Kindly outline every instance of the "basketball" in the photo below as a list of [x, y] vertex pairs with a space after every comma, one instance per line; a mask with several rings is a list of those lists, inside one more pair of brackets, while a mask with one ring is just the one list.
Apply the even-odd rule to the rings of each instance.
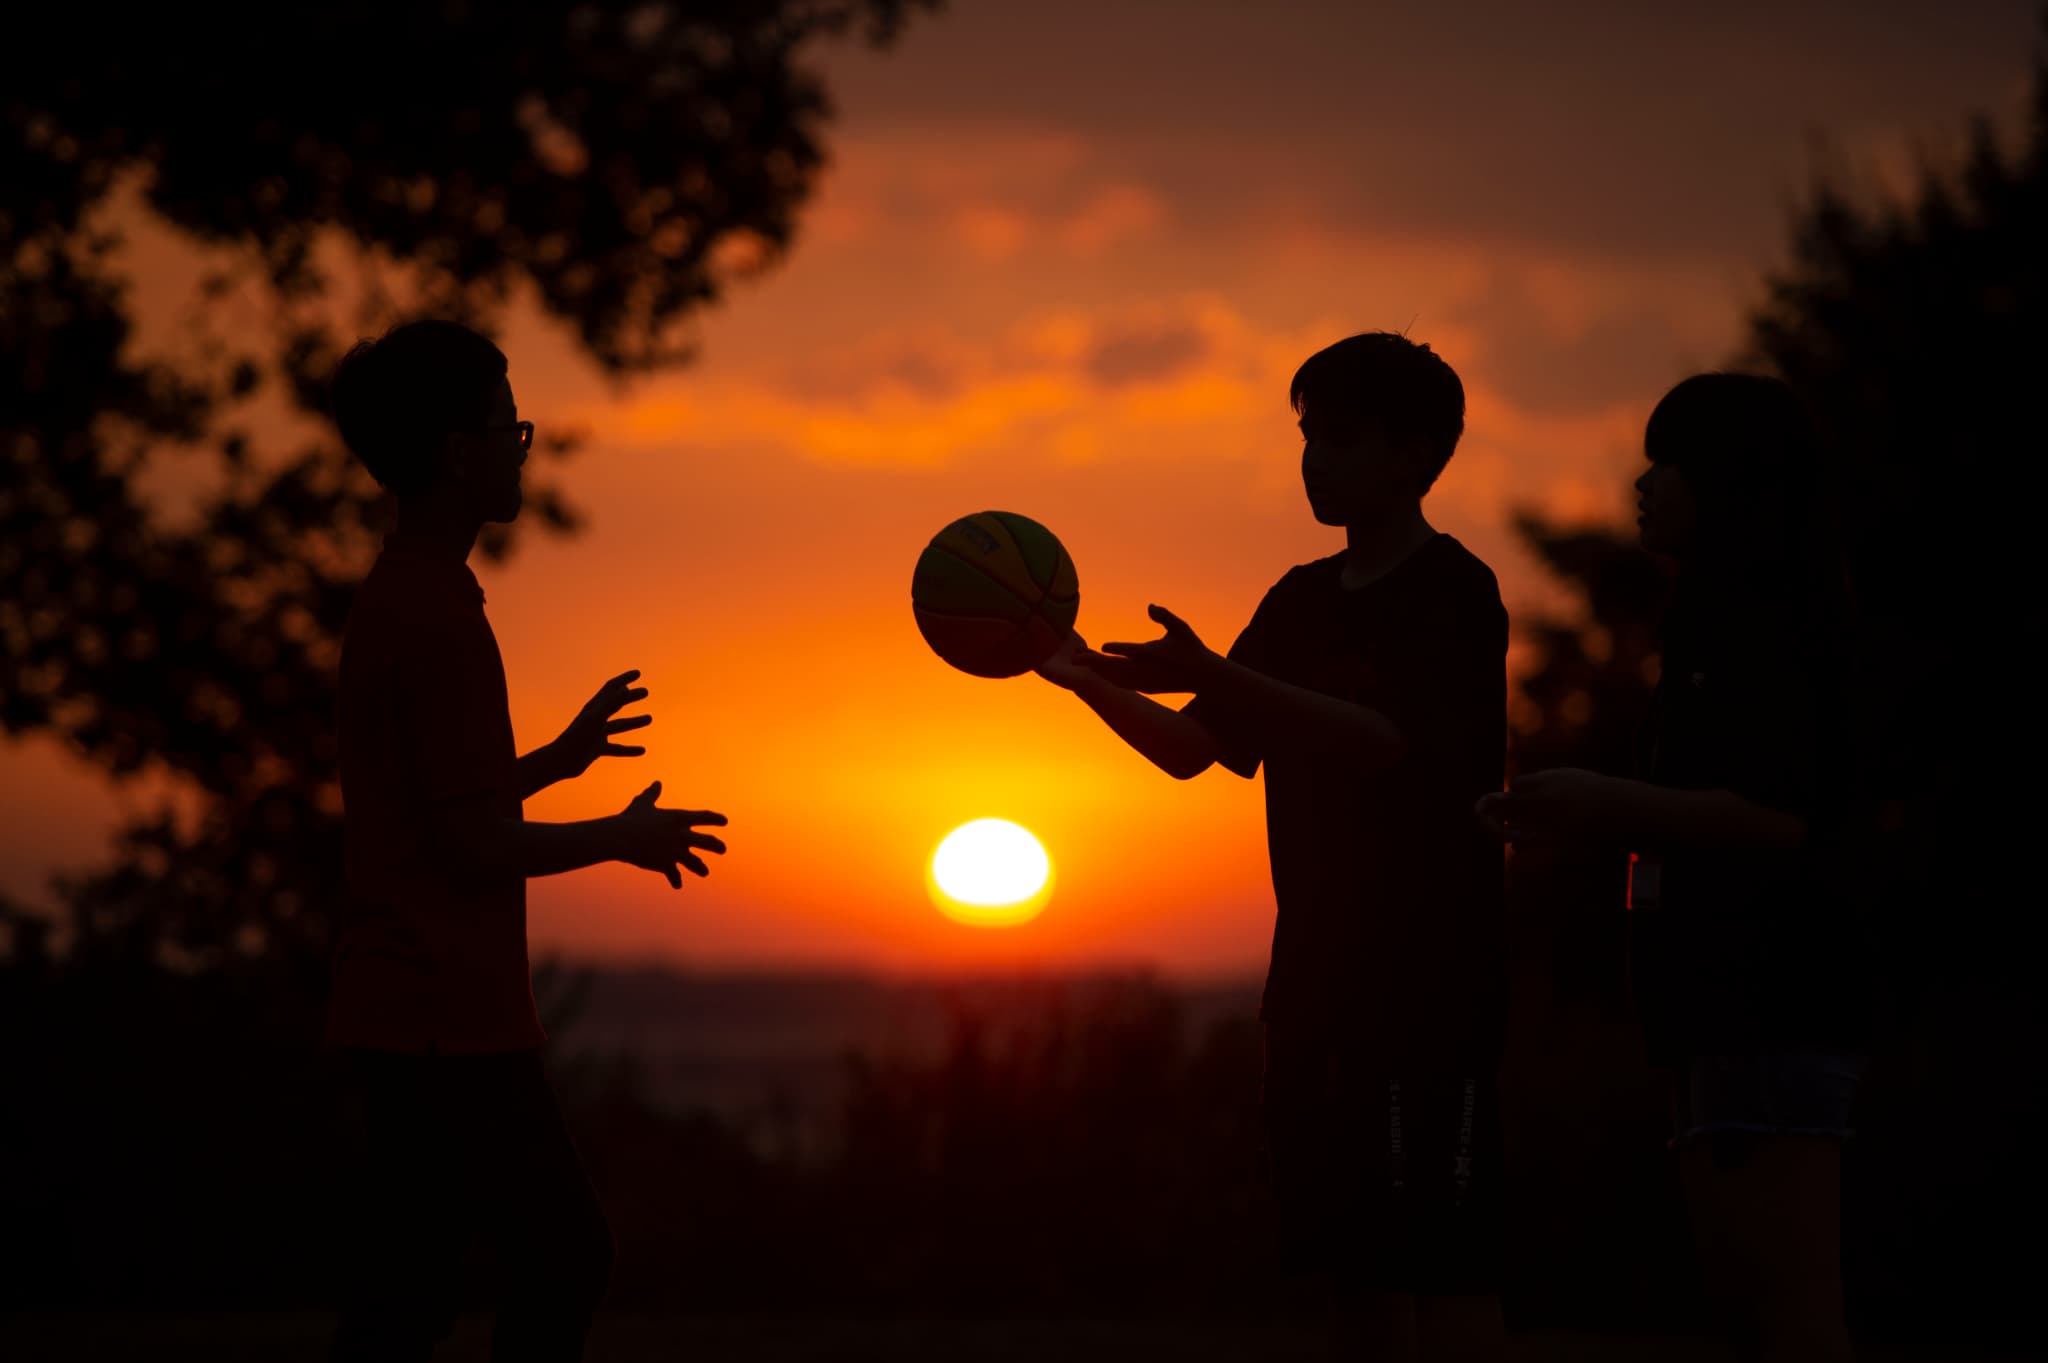
[[986, 511], [958, 519], [935, 535], [918, 560], [912, 582], [912, 602], [919, 631], [939, 657], [959, 670], [981, 677], [1006, 678], [1032, 671], [1057, 651], [1073, 627], [1079, 602], [1076, 568], [1057, 538], [1039, 522], [1012, 512]]

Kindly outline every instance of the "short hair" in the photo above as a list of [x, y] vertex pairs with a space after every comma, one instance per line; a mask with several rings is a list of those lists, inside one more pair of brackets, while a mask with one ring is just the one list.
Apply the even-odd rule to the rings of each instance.
[[1661, 398], [1645, 427], [1644, 452], [1649, 461], [1678, 468], [1698, 504], [1702, 552], [1728, 565], [1752, 570], [1799, 555], [1805, 542], [1818, 532], [1817, 518], [1824, 514], [1825, 492], [1817, 431], [1803, 403], [1788, 385], [1772, 376], [1710, 371], [1684, 379]]
[[492, 341], [467, 326], [444, 320], [419, 320], [395, 327], [378, 340], [361, 340], [339, 361], [330, 386], [332, 412], [344, 441], [383, 487], [402, 497], [429, 485], [438, 471], [440, 446], [448, 433], [481, 425], [487, 418], [491, 400], [509, 368], [506, 356]]
[[1667, 656], [1753, 646], [1798, 650], [1838, 658], [1853, 635], [1855, 607], [1829, 493], [1823, 447], [1808, 410], [1795, 391], [1775, 377], [1714, 371], [1689, 377], [1670, 390], [1655, 408], [1645, 429], [1645, 452], [1652, 462], [1679, 469], [1696, 507], [1695, 545], [1681, 568], [1678, 590], [1662, 626]]
[[1375, 431], [1397, 444], [1418, 448], [1425, 458], [1420, 494], [1429, 490], [1451, 458], [1464, 429], [1464, 388], [1453, 368], [1428, 347], [1395, 333], [1379, 331], [1350, 336], [1312, 355], [1297, 369], [1290, 386], [1290, 405], [1302, 420], [1343, 430]]

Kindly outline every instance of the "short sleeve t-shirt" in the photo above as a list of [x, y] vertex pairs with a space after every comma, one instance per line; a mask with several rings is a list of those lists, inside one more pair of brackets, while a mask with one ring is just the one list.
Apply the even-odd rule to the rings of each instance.
[[1501, 787], [1506, 742], [1504, 665], [1508, 625], [1493, 572], [1450, 535], [1436, 535], [1379, 579], [1355, 589], [1342, 585], [1343, 554], [1292, 569], [1268, 592], [1228, 656], [1272, 678], [1373, 709], [1399, 728], [1405, 748], [1392, 767], [1374, 770], [1332, 753], [1263, 750], [1250, 728], [1221, 705], [1199, 695], [1187, 708], [1214, 736], [1223, 766], [1247, 778], [1265, 766], [1268, 842], [1277, 912], [1262, 1018], [1331, 1029], [1357, 1044], [1398, 1056], [1480, 1060], [1498, 1055], [1504, 1018], [1505, 966], [1502, 851], [1474, 816], [1477, 798]]
[[432, 831], [439, 816], [460, 807], [518, 820], [522, 807], [504, 671], [479, 584], [466, 565], [425, 552], [394, 535], [358, 592], [343, 639], [338, 716], [344, 819], [346, 897], [335, 948], [327, 1037], [334, 1045], [412, 1053], [472, 1054], [536, 1049], [546, 1040], [533, 1001], [527, 952], [525, 880], [515, 869], [484, 874], [454, 867]]
[[1655, 784], [1688, 789], [1724, 789], [1765, 807], [1802, 816], [1812, 830], [1809, 846], [1799, 850], [1649, 849], [1661, 866], [1654, 904], [1631, 904], [1631, 982], [1653, 1059], [1670, 1063], [1695, 1054], [1741, 1054], [1779, 1045], [1859, 1046], [1867, 1042], [1859, 952], [1833, 857], [1834, 827], [1843, 816], [1849, 767], [1847, 668], [1813, 636], [1755, 626], [1725, 638], [1711, 634], [1670, 644], [1642, 736], [1641, 773]]

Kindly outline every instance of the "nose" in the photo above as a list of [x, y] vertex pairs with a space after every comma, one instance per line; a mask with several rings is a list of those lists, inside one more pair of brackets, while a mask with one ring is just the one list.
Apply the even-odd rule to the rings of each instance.
[[1646, 471], [1632, 484], [1638, 492], [1645, 495], [1649, 493], [1655, 467]]

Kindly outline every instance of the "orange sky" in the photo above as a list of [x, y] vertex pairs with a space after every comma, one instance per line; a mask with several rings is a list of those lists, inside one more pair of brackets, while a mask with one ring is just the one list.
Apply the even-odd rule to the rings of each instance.
[[[928, 535], [957, 514], [996, 506], [1033, 515], [1059, 532], [1078, 564], [1089, 638], [1148, 637], [1144, 604], [1167, 603], [1221, 649], [1283, 569], [1340, 546], [1302, 507], [1286, 379], [1311, 350], [1361, 328], [1406, 328], [1450, 358], [1468, 385], [1468, 436], [1426, 510], [1497, 567], [1511, 608], [1550, 599], [1503, 529], [1513, 505], [1587, 518], [1619, 514], [1643, 416], [1665, 385], [1728, 354], [1821, 127], [1852, 162], [1881, 177], [1945, 140], [1971, 108], [2008, 109], [2023, 90], [2034, 5], [1819, 4], [1678, 21], [1625, 4], [1458, 6], [1458, 17], [1379, 6], [960, 2], [886, 54], [832, 53], [834, 162], [792, 257], [702, 321], [699, 365], [621, 390], [604, 384], [555, 328], [521, 313], [505, 338], [522, 415], [592, 433], [563, 480], [590, 523], [580, 537], [530, 542], [507, 571], [483, 573], [523, 748], [547, 740], [606, 675], [637, 665], [653, 691], [648, 757], [607, 763], [530, 803], [530, 818], [608, 813], [657, 776], [671, 801], [729, 813], [732, 854], [678, 894], [648, 874], [612, 866], [532, 884], [531, 932], [538, 949], [714, 965], [836, 962], [901, 968], [1150, 961], [1183, 973], [1258, 969], [1271, 927], [1259, 787], [1220, 772], [1177, 785], [1122, 748], [1079, 704], [1033, 679], [987, 682], [949, 671], [922, 646], [906, 603], [910, 568]], [[50, 870], [90, 862], [125, 800], [45, 742], [0, 747], [0, 890], [35, 898]], [[1040, 919], [1008, 932], [974, 931], [940, 916], [925, 898], [924, 861], [946, 830], [984, 814], [1012, 818], [1040, 834], [1058, 865], [1059, 892]]]

